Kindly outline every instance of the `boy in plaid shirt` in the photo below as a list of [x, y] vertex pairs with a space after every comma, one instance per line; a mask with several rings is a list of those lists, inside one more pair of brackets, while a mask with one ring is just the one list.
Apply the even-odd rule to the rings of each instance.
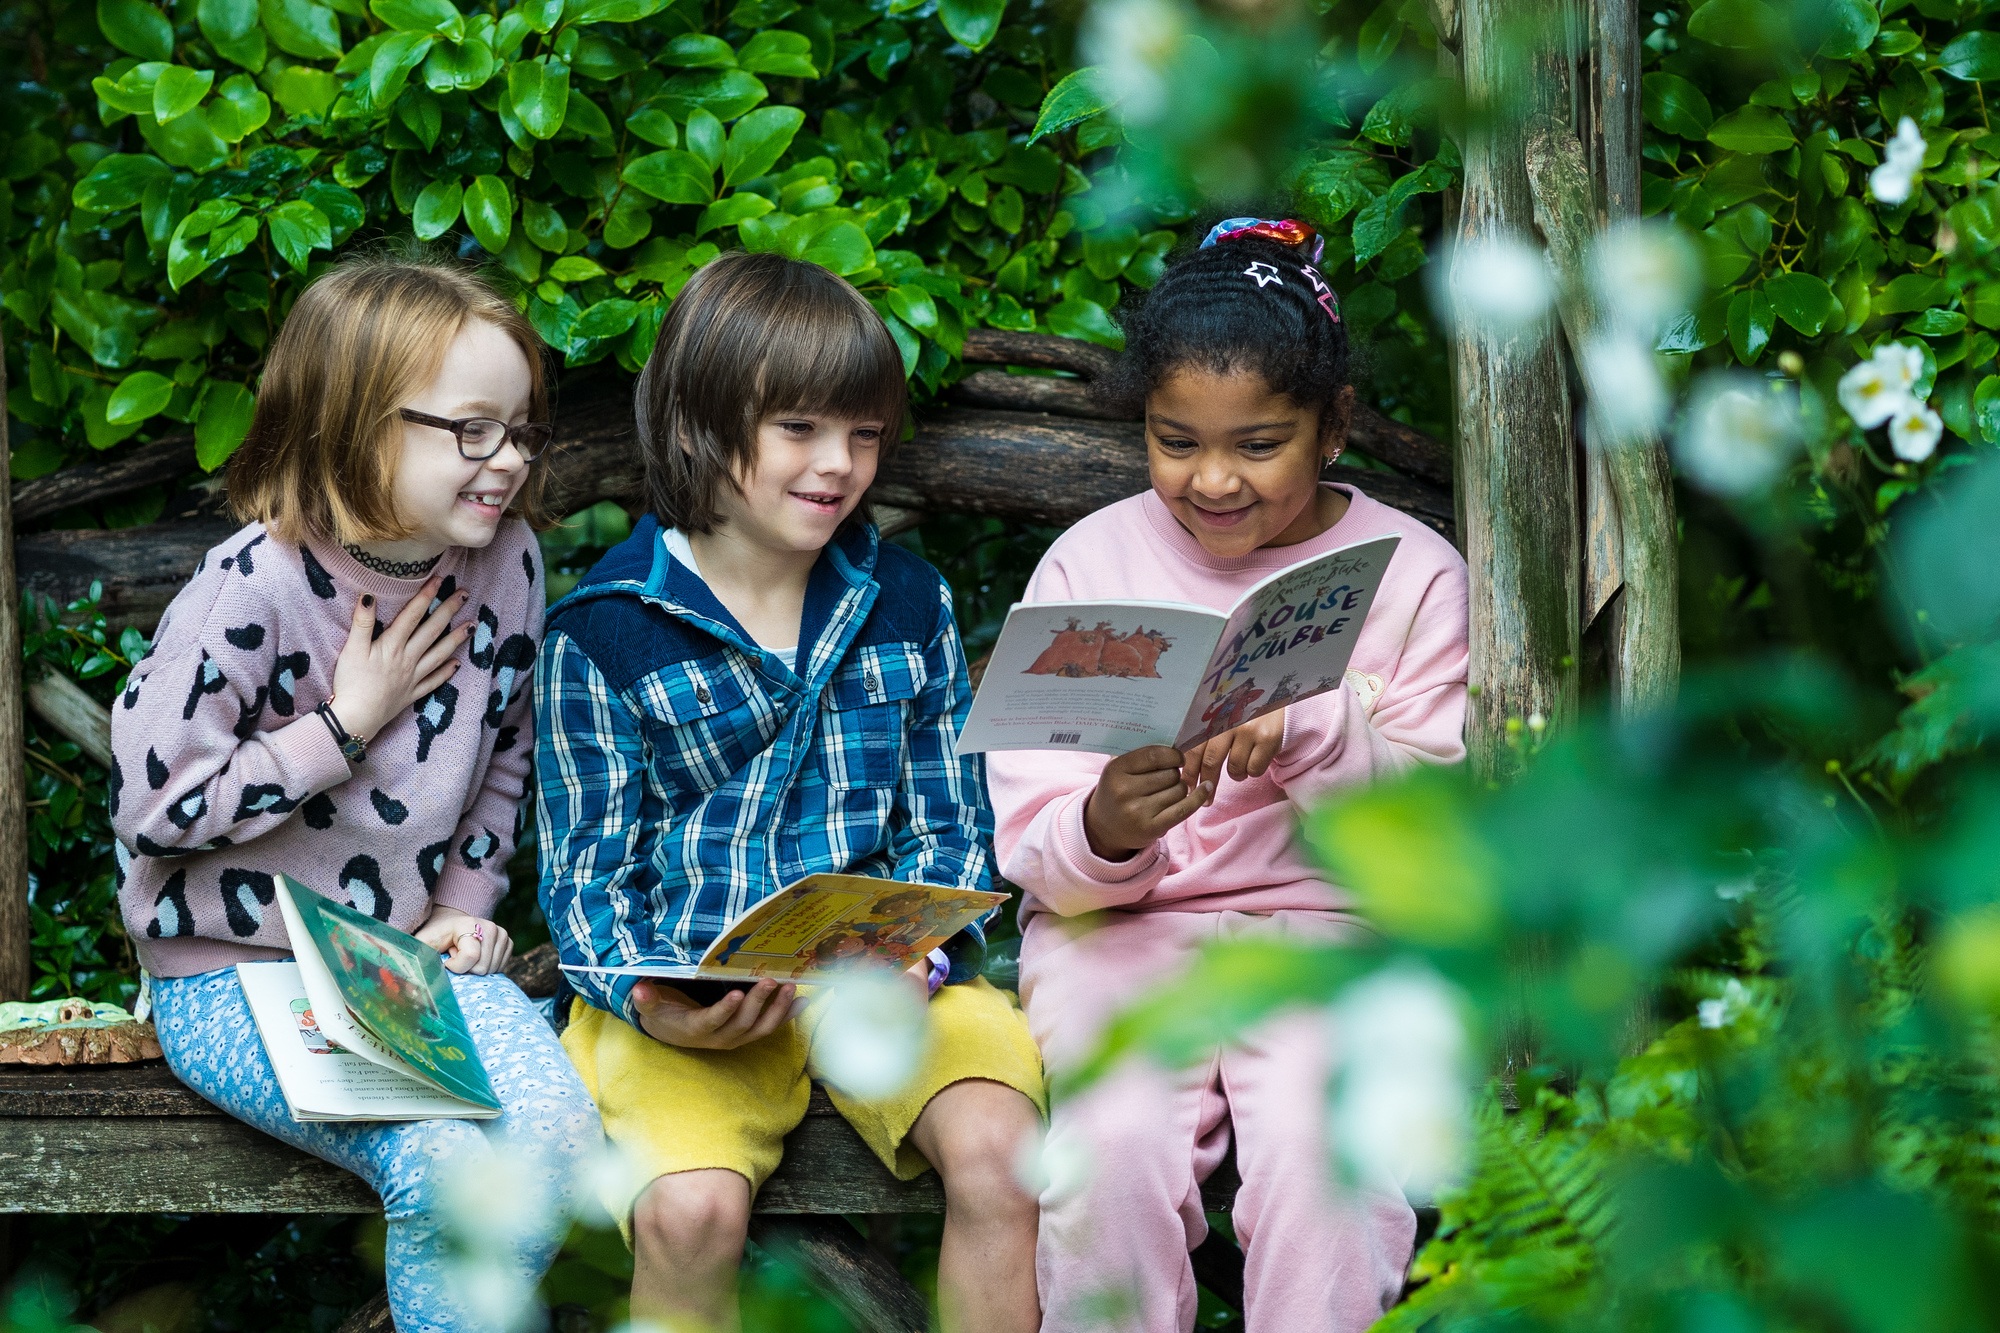
[[[863, 504], [883, 451], [899, 437], [907, 396], [901, 358], [882, 321], [855, 289], [822, 268], [769, 253], [715, 259], [678, 296], [636, 391], [650, 513], [549, 615], [536, 683], [542, 903], [564, 963], [591, 967], [692, 960], [746, 907], [807, 873], [844, 872], [979, 890], [989, 886], [991, 819], [979, 760], [952, 753], [972, 693], [947, 587], [932, 567], [879, 539]], [[612, 1202], [635, 1246], [634, 1316], [734, 1327], [735, 1281], [753, 1199], [808, 1106], [817, 1012], [770, 979], [713, 998], [651, 980], [583, 974], [564, 1042], [634, 1171]], [[929, 998], [929, 1042], [911, 1084], [892, 1097], [866, 1102], [829, 1089], [838, 1109], [900, 1178], [937, 1168], [948, 1200], [938, 1288], [947, 1328], [1031, 1331], [1039, 1321], [1034, 1272], [1036, 1207], [1010, 1168], [1046, 1106], [1038, 1052], [1016, 1005], [977, 975], [984, 942], [975, 927], [912, 968], [906, 984]]]

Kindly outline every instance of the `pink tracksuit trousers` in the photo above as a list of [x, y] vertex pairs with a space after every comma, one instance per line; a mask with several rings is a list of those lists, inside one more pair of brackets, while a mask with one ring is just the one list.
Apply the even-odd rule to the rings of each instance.
[[[1023, 600], [1172, 600], [1226, 609], [1259, 578], [1329, 549], [1394, 532], [1402, 535], [1339, 688], [1287, 706], [1281, 748], [1266, 774], [1237, 780], [1224, 775], [1211, 802], [1149, 848], [1115, 863], [1092, 853], [1082, 817], [1106, 758], [1069, 752], [1017, 751], [988, 755], [1000, 872], [1023, 889], [1022, 1001], [1052, 1075], [1090, 1054], [1108, 1020], [1135, 999], [1184, 972], [1202, 946], [1219, 938], [1265, 931], [1322, 941], [1359, 930], [1349, 898], [1300, 853], [1297, 818], [1332, 793], [1429, 764], [1461, 761], [1468, 658], [1465, 564], [1448, 542], [1409, 517], [1347, 488], [1348, 512], [1320, 537], [1227, 560], [1209, 555], [1150, 490], [1091, 515], [1062, 536], [1042, 560]], [[1412, 1248], [1415, 1216], [1392, 1181], [1345, 1189], [1331, 1166], [1326, 1085], [1339, 1037], [1322, 1013], [1280, 1015], [1185, 1071], [1128, 1062], [1091, 1090], [1055, 1104], [1037, 1259], [1045, 1333], [1188, 1333], [1198, 1304], [1189, 1254], [1207, 1232], [1198, 1187], [1234, 1140], [1241, 1181], [1233, 1222], [1246, 1253], [1247, 1333], [1359, 1333], [1396, 1300]]]

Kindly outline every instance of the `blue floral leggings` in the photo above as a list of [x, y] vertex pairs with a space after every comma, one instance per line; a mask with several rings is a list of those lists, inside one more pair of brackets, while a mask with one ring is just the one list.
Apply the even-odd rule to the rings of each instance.
[[453, 1181], [472, 1176], [487, 1183], [486, 1199], [504, 1172], [504, 1197], [540, 1200], [503, 1243], [514, 1271], [509, 1285], [530, 1291], [555, 1257], [602, 1131], [597, 1112], [550, 1025], [513, 983], [501, 975], [451, 977], [454, 991], [504, 1113], [489, 1121], [439, 1119], [410, 1122], [302, 1123], [292, 1119], [233, 967], [188, 977], [152, 980], [154, 1015], [165, 1060], [182, 1082], [237, 1119], [359, 1176], [379, 1193], [387, 1222], [386, 1275], [390, 1309], [399, 1333], [470, 1333], [513, 1322], [477, 1308], [484, 1302], [455, 1283], [448, 1260], [464, 1243], [463, 1235], [448, 1232], [444, 1218]]

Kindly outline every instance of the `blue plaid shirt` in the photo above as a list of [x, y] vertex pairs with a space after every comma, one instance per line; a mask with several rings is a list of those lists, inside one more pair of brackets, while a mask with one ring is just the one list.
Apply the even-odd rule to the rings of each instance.
[[[795, 671], [749, 637], [696, 573], [670, 557], [659, 523], [649, 516], [550, 612], [535, 685], [541, 902], [563, 963], [606, 966], [692, 961], [744, 909], [810, 872], [844, 872], [971, 889], [989, 888], [992, 821], [980, 758], [955, 758], [952, 746], [973, 694], [947, 588], [935, 569], [861, 526], [826, 548], [809, 579]], [[570, 984], [590, 1003], [636, 1023], [631, 979], [570, 975]], [[955, 982], [976, 975], [984, 938], [976, 928], [948, 944]]]

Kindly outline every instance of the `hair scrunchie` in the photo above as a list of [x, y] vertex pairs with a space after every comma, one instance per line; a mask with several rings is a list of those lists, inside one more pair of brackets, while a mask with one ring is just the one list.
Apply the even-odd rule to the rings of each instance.
[[[1252, 217], [1236, 217], [1223, 220], [1210, 229], [1198, 249], [1209, 249], [1221, 243], [1244, 237], [1254, 237], [1272, 241], [1301, 251], [1300, 272], [1314, 290], [1318, 303], [1334, 324], [1341, 323], [1337, 296], [1316, 268], [1323, 254], [1324, 239], [1311, 225], [1292, 219], [1263, 219]], [[1261, 286], [1283, 280], [1272, 265], [1254, 261], [1243, 273]]]

